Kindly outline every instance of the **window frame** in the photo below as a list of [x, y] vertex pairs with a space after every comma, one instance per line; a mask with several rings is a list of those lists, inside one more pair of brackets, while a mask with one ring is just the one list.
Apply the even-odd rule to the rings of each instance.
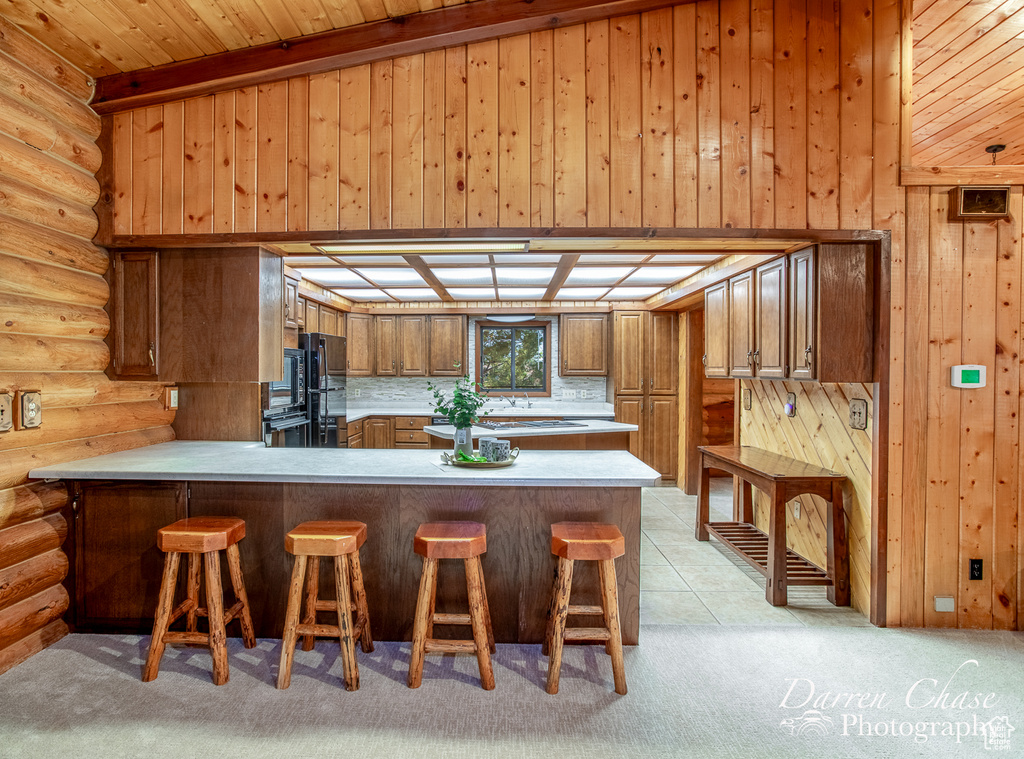
[[528, 390], [488, 390], [480, 386], [479, 392], [489, 397], [497, 397], [503, 395], [520, 392], [530, 393], [534, 397], [552, 397], [551, 346], [551, 320], [535, 320], [519, 322], [500, 322], [484, 320], [478, 320], [476, 324], [475, 363], [475, 380], [479, 385], [481, 378], [482, 333], [482, 328], [493, 328], [512, 329], [525, 327], [544, 328], [544, 373], [546, 378], [544, 391]]

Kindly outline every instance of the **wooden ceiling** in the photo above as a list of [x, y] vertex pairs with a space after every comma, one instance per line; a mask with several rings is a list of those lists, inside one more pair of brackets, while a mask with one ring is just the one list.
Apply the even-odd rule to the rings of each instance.
[[917, 166], [987, 165], [992, 163], [992, 156], [984, 151], [987, 145], [1002, 144], [1007, 148], [995, 158], [999, 165], [1024, 164], [1024, 2], [1016, 0], [919, 0], [914, 3], [913, 34], [913, 122], [912, 163]]

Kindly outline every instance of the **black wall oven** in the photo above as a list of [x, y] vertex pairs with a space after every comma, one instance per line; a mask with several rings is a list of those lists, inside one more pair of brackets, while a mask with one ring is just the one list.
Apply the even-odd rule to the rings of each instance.
[[284, 348], [283, 380], [262, 384], [263, 428], [264, 443], [269, 447], [310, 447], [310, 425], [306, 389], [306, 352], [298, 349]]

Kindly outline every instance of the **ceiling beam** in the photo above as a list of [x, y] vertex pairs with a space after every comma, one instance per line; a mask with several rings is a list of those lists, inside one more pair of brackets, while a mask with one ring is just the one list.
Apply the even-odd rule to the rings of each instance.
[[551, 301], [565, 282], [578, 260], [580, 256], [578, 255], [563, 255], [560, 262], [557, 266], [547, 289], [542, 299], [544, 301]]
[[99, 78], [91, 106], [97, 113], [105, 114], [298, 76], [344, 68], [459, 45], [547, 29], [558, 28], [616, 16], [634, 14], [689, 2], [696, 0], [597, 0], [481, 0], [471, 3], [412, 14], [286, 40]]
[[426, 263], [417, 255], [405, 255], [403, 257], [410, 267], [414, 269], [424, 280], [431, 289], [445, 302], [454, 302], [454, 298], [449, 294], [444, 285], [440, 282]]

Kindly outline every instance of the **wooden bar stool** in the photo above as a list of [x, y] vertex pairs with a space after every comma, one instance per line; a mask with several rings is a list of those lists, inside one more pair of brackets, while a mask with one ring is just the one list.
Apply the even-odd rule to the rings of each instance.
[[[359, 675], [354, 642], [359, 641], [363, 651], [368, 653], [374, 650], [359, 555], [359, 550], [368, 536], [366, 524], [356, 521], [325, 520], [301, 523], [286, 535], [285, 546], [287, 551], [295, 556], [287, 606], [277, 687], [282, 690], [289, 687], [295, 647], [299, 634], [303, 636], [303, 650], [313, 650], [315, 637], [336, 637], [340, 640], [345, 690], [354, 691], [359, 689]], [[319, 573], [321, 557], [333, 557], [336, 585], [336, 599], [332, 601], [319, 600]], [[336, 612], [338, 625], [321, 625], [316, 622], [317, 611]], [[305, 611], [301, 624], [299, 620], [304, 578], [305, 582]], [[353, 623], [353, 611], [357, 617]]]
[[[562, 652], [565, 640], [606, 641], [606, 651], [611, 655], [616, 694], [623, 695], [627, 693], [619, 617], [616, 576], [614, 559], [625, 554], [624, 538], [617, 526], [608, 524], [580, 522], [560, 522], [552, 525], [551, 551], [559, 558], [550, 605], [543, 653], [550, 656], [546, 691], [552, 695], [558, 692]], [[571, 605], [570, 600], [574, 560], [590, 560], [598, 562], [601, 591], [601, 605]], [[568, 615], [602, 615], [606, 626], [599, 628], [565, 628]]]
[[[245, 648], [253, 648], [256, 643], [240, 562], [237, 544], [245, 535], [245, 523], [242, 519], [223, 517], [198, 517], [184, 519], [157, 531], [157, 545], [166, 555], [151, 643], [142, 679], [147, 683], [157, 677], [162, 656], [167, 643], [199, 644], [209, 646], [213, 663], [213, 681], [217, 686], [227, 683], [229, 678], [228, 659], [226, 644], [226, 625], [233, 620], [239, 619]], [[237, 601], [225, 612], [221, 578], [220, 551], [226, 551], [231, 582]], [[173, 607], [181, 554], [188, 554], [188, 571], [185, 600], [178, 607]], [[200, 555], [205, 568], [206, 590], [206, 607], [199, 607]], [[186, 632], [171, 632], [168, 627], [182, 615], [186, 615]], [[209, 619], [209, 633], [197, 632], [197, 619], [201, 615]]]
[[[425, 653], [476, 653], [482, 686], [486, 690], [492, 690], [495, 685], [490, 655], [495, 649], [483, 574], [479, 556], [486, 551], [486, 527], [482, 523], [454, 521], [420, 524], [414, 539], [414, 551], [424, 557], [415, 616], [408, 684], [411, 689], [421, 685]], [[464, 559], [469, 605], [469, 614], [435, 613], [438, 559]], [[432, 638], [434, 624], [471, 625], [473, 636], [471, 641], [440, 640]]]

